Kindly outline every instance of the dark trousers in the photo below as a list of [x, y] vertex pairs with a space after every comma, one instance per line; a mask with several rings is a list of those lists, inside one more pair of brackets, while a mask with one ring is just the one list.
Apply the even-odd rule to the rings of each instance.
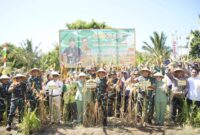
[[146, 106], [147, 104], [146, 109], [147, 107], [147, 113], [148, 121], [151, 121], [153, 118], [154, 110], [154, 106], [155, 102], [154, 104], [155, 100], [154, 98], [156, 97], [151, 93], [149, 96], [148, 98], [147, 96], [147, 101]]
[[137, 109], [138, 115], [137, 113], [138, 117], [141, 117], [142, 115], [142, 113], [143, 101], [144, 103], [143, 98], [138, 98], [137, 101]]
[[113, 116], [115, 108], [115, 101], [116, 95], [113, 91], [112, 93], [109, 93], [108, 96], [108, 116]]
[[183, 113], [183, 109], [184, 99], [183, 98], [179, 98], [174, 96], [172, 97], [171, 110], [171, 119], [174, 121], [178, 120], [176, 121], [181, 122], [182, 122], [183, 118], [182, 120], [183, 115], [182, 111]]
[[193, 117], [195, 117], [199, 108], [200, 108], [200, 101], [194, 101], [187, 98], [187, 104], [189, 109], [189, 113], [193, 113], [194, 114]]
[[100, 95], [98, 99], [98, 107], [101, 108], [103, 115], [102, 122], [104, 126], [107, 126], [107, 108], [106, 110], [107, 106], [107, 95], [105, 94], [101, 95]]
[[72, 121], [77, 119], [77, 109], [76, 102], [72, 102], [74, 103], [69, 103], [64, 105], [65, 109], [64, 107], [65, 111], [64, 116], [63, 116], [66, 122], [67, 121]]
[[10, 112], [7, 120], [7, 124], [11, 125], [13, 119], [15, 115], [16, 110], [18, 107], [19, 116], [18, 121], [19, 119], [19, 123], [20, 123], [23, 117], [24, 111], [24, 100], [22, 99], [17, 99], [12, 101], [11, 100]]
[[4, 102], [5, 101], [0, 99], [0, 124], [3, 120], [3, 114], [5, 111], [6, 106]]
[[6, 99], [7, 108], [6, 112], [7, 110], [7, 118], [10, 112], [11, 99]]
[[[146, 117], [145, 115], [145, 121], [147, 120], [150, 124], [152, 119], [153, 119], [154, 109], [154, 101], [155, 95], [154, 97], [153, 93], [152, 93], [148, 94], [148, 95], [145, 102], [144, 98], [137, 98], [137, 106], [138, 118], [142, 116], [143, 107], [145, 107], [146, 110], [146, 115], [145, 113]], [[144, 106], [144, 101], [146, 105], [147, 106]]]
[[116, 110], [117, 108], [116, 112], [116, 116], [119, 117], [120, 117], [120, 110], [121, 106], [122, 94], [121, 93], [123, 92], [120, 91], [118, 92], [117, 93], [117, 98], [116, 96], [117, 100], [117, 106]]

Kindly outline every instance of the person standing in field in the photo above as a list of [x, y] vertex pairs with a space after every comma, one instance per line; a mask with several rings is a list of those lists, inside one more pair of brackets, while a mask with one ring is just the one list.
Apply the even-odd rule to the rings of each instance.
[[11, 130], [11, 124], [16, 112], [16, 109], [18, 109], [19, 116], [18, 120], [20, 124], [21, 122], [23, 117], [24, 111], [25, 102], [27, 99], [27, 86], [25, 82], [24, 84], [24, 79], [26, 78], [25, 76], [21, 74], [17, 74], [17, 75], [13, 77], [13, 82], [10, 86], [8, 90], [11, 94], [12, 92], [11, 104], [10, 108], [10, 112], [7, 120], [7, 125], [6, 129], [9, 131]]
[[[187, 97], [187, 103], [189, 107], [189, 111], [192, 112], [193, 110], [196, 114], [197, 109], [200, 108], [200, 77], [198, 76], [199, 74], [199, 72], [197, 68], [193, 68], [191, 71], [191, 76], [192, 77], [188, 78], [189, 87]], [[194, 108], [192, 111], [192, 108], [191, 108], [194, 103]]]
[[79, 77], [77, 83], [77, 89], [75, 98], [77, 107], [78, 114], [77, 117], [78, 123], [81, 124], [83, 123], [83, 90], [85, 89], [86, 75], [86, 74], [82, 72], [77, 76]]
[[164, 124], [164, 118], [166, 110], [167, 100], [167, 94], [166, 96], [167, 90], [167, 85], [163, 80], [164, 76], [162, 75], [163, 74], [158, 72], [154, 74], [154, 76], [156, 79], [154, 86], [155, 84], [155, 102], [156, 118], [156, 125], [158, 125], [163, 126]]
[[51, 124], [54, 124], [55, 120], [59, 125], [61, 122], [61, 108], [60, 110], [61, 104], [61, 97], [63, 86], [62, 80], [61, 82], [59, 79], [60, 74], [56, 72], [54, 70], [51, 74], [53, 78], [54, 79], [48, 82], [45, 90], [48, 90], [49, 99], [50, 115], [51, 120]]

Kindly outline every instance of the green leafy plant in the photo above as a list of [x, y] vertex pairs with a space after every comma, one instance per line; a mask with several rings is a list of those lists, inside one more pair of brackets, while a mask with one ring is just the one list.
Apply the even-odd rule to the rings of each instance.
[[20, 128], [22, 132], [22, 134], [27, 135], [29, 135], [31, 131], [32, 132], [40, 129], [41, 125], [41, 123], [37, 116], [36, 115], [36, 110], [32, 112], [31, 112], [29, 108], [26, 112], [25, 110], [25, 116], [24, 114], [23, 120], [19, 127], [20, 127]]

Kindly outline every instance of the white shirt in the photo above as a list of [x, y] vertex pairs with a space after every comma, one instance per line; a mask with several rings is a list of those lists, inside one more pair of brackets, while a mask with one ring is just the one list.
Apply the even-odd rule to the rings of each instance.
[[189, 86], [188, 97], [190, 100], [199, 101], [200, 101], [200, 77], [194, 77], [196, 78], [191, 77], [189, 79], [188, 77]]
[[57, 80], [57, 81], [52, 80], [48, 82], [46, 86], [46, 89], [44, 90], [48, 90], [49, 95], [56, 96], [61, 95], [62, 94], [62, 90], [63, 84], [61, 81]]
[[165, 81], [166, 79], [167, 86], [173, 85], [172, 84], [172, 82], [166, 74], [164, 77]]

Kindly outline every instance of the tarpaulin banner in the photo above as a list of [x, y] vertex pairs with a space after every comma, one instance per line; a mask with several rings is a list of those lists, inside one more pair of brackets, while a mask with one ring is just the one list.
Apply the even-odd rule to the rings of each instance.
[[60, 56], [61, 64], [63, 64], [67, 66], [68, 67], [73, 67], [78, 66], [76, 65], [81, 62], [82, 66], [89, 66], [92, 64], [105, 64], [126, 65], [135, 64], [135, 29], [90, 29], [86, 30], [60, 30], [59, 32], [60, 50]]

